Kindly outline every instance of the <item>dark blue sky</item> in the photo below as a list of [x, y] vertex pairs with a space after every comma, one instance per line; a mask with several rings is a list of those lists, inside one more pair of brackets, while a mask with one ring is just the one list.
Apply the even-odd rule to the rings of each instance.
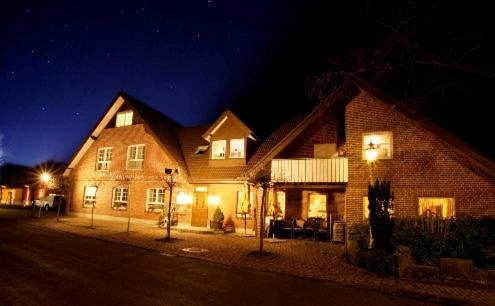
[[123, 90], [139, 98], [185, 125], [201, 124], [213, 120], [224, 107], [234, 107], [241, 94], [256, 83], [264, 64], [282, 52], [283, 39], [291, 35], [291, 30], [297, 22], [297, 10], [286, 1], [265, 1], [253, 2], [203, 0], [199, 1], [64, 1], [18, 2], [4, 9], [0, 19], [0, 103], [1, 107], [0, 132], [3, 136], [2, 146], [6, 161], [31, 165], [50, 159], [66, 161], [118, 91]]

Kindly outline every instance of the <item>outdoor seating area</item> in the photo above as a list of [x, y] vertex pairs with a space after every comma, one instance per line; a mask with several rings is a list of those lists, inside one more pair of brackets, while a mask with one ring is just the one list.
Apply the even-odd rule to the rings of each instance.
[[274, 237], [282, 239], [306, 239], [324, 241], [340, 241], [341, 239], [335, 234], [333, 229], [336, 228], [338, 222], [339, 232], [343, 222], [337, 217], [332, 219], [331, 215], [327, 219], [318, 217], [312, 217], [305, 219], [289, 216], [282, 220], [271, 220], [266, 230], [268, 237]]

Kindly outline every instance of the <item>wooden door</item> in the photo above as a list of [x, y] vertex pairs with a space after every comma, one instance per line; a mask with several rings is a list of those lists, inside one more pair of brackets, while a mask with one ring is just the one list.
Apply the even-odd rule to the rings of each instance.
[[192, 226], [205, 227], [207, 226], [208, 216], [207, 193], [205, 192], [196, 192], [195, 195], [195, 200], [192, 206], [192, 210], [191, 223]]

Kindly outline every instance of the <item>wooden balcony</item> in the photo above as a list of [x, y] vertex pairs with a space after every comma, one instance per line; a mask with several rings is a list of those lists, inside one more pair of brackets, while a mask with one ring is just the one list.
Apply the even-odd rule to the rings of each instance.
[[271, 177], [273, 182], [298, 183], [348, 183], [348, 159], [345, 157], [338, 157], [340, 158], [322, 159], [274, 159], [271, 163]]

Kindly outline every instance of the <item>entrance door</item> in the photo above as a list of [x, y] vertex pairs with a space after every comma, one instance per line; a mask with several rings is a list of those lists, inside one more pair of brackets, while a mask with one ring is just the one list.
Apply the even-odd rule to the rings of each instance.
[[191, 223], [192, 226], [205, 227], [207, 226], [208, 216], [207, 193], [205, 192], [196, 192], [195, 195], [195, 201], [192, 206], [192, 210]]

